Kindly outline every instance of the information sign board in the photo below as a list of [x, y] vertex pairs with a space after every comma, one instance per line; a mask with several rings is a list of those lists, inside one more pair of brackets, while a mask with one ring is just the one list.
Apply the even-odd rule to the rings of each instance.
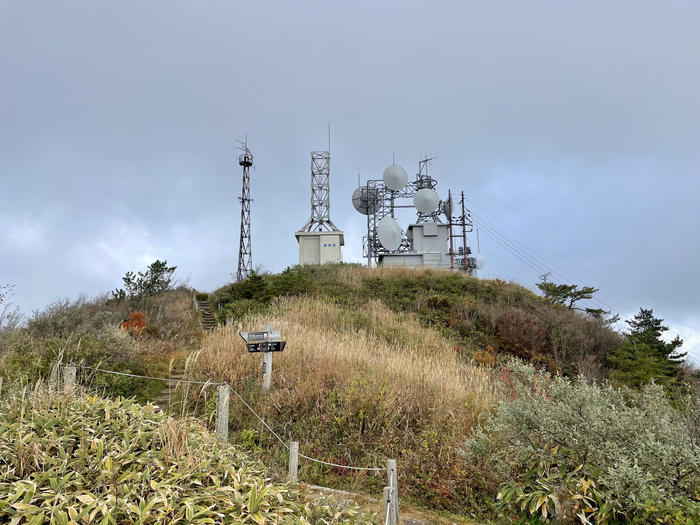
[[281, 340], [281, 331], [265, 331], [263, 332], [239, 332], [239, 334], [246, 343], [248, 352], [282, 352], [287, 342]]

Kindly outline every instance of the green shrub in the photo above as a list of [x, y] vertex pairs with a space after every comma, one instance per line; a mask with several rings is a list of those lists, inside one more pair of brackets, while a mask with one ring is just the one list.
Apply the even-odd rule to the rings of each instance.
[[0, 523], [100, 523], [104, 524], [139, 523], [270, 523], [319, 524], [371, 523], [370, 517], [359, 513], [356, 508], [337, 508], [324, 501], [303, 503], [297, 490], [291, 486], [271, 483], [262, 464], [253, 460], [236, 447], [219, 444], [202, 423], [193, 419], [174, 420], [150, 405], [142, 406], [131, 400], [107, 400], [93, 396], [35, 390], [27, 396], [26, 392], [0, 400]]
[[700, 440], [691, 431], [693, 414], [680, 412], [671, 406], [661, 385], [648, 385], [640, 394], [606, 385], [598, 386], [580, 378], [577, 382], [536, 370], [518, 361], [513, 361], [504, 369], [503, 377], [510, 388], [513, 399], [502, 403], [497, 413], [467, 441], [464, 453], [472, 459], [485, 462], [487, 475], [502, 485], [498, 495], [503, 511], [509, 515], [536, 516], [546, 521], [554, 516], [562, 522], [585, 521], [604, 523], [620, 520], [669, 519], [668, 509], [683, 509], [683, 519], [700, 519], [700, 503], [696, 502], [700, 489]]
[[74, 300], [64, 299], [54, 302], [40, 312], [36, 312], [28, 322], [27, 327], [30, 334], [35, 337], [79, 338], [84, 335], [94, 336], [102, 332], [107, 327], [118, 327], [120, 323], [127, 316], [127, 311], [108, 307], [102, 297], [91, 301], [83, 297]]
[[[133, 338], [113, 327], [105, 327], [100, 331], [92, 330], [93, 333], [77, 338], [63, 338], [55, 336], [34, 337], [28, 330], [18, 330], [8, 335], [2, 342], [0, 349], [0, 369], [6, 377], [27, 383], [32, 383], [39, 379], [48, 377], [54, 363], [59, 362], [95, 366], [117, 371], [141, 375], [150, 375], [145, 367], [139, 363], [141, 350]], [[135, 396], [140, 400], [152, 398], [162, 389], [162, 384], [157, 381], [121, 376], [108, 375], [82, 370], [80, 379], [83, 384], [88, 385], [112, 396]]]

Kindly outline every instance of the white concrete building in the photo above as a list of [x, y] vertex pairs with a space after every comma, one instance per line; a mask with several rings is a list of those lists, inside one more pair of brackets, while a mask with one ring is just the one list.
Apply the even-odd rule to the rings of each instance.
[[342, 252], [341, 247], [344, 246], [344, 239], [343, 232], [339, 230], [333, 231], [298, 231], [294, 233], [299, 245], [299, 265], [312, 264], [318, 264], [337, 263], [342, 261]]
[[449, 241], [449, 224], [427, 222], [426, 223], [414, 224], [409, 225], [407, 236], [410, 248], [408, 252], [400, 253], [380, 253], [378, 258], [381, 265], [389, 266], [422, 267], [420, 266], [450, 269], [451, 265], [448, 245]]

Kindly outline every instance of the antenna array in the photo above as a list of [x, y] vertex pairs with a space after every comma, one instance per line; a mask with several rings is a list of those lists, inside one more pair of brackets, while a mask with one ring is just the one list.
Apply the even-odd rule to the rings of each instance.
[[[394, 163], [385, 169], [381, 180], [369, 180], [354, 191], [352, 201], [356, 210], [367, 217], [367, 235], [363, 237], [363, 256], [367, 258], [369, 267], [373, 264], [420, 266], [432, 266], [462, 270], [470, 274], [483, 265], [483, 260], [471, 256], [471, 250], [467, 243], [467, 233], [473, 230], [470, 212], [466, 209], [464, 192], [460, 195], [461, 215], [453, 216], [453, 200], [450, 192], [446, 201], [441, 201], [436, 190], [437, 182], [428, 172], [429, 164], [435, 157], [426, 156], [419, 160], [419, 168], [415, 180], [409, 182], [405, 170]], [[414, 208], [417, 214], [416, 222], [408, 226], [408, 231], [403, 231], [395, 219], [396, 208]], [[412, 199], [412, 204], [398, 204], [407, 199]], [[454, 228], [460, 228], [461, 235], [454, 235]], [[444, 215], [447, 225], [440, 219]]]

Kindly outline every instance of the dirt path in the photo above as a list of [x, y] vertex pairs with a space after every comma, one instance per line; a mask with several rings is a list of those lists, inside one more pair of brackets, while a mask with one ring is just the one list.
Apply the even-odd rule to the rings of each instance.
[[[325, 496], [334, 499], [340, 506], [344, 506], [353, 503], [382, 517], [383, 513], [380, 500], [364, 495], [333, 489], [300, 483], [299, 486], [303, 494], [313, 497]], [[453, 516], [446, 516], [416, 508], [405, 504], [400, 504], [400, 524], [405, 525], [476, 525], [476, 522], [461, 517]]]

